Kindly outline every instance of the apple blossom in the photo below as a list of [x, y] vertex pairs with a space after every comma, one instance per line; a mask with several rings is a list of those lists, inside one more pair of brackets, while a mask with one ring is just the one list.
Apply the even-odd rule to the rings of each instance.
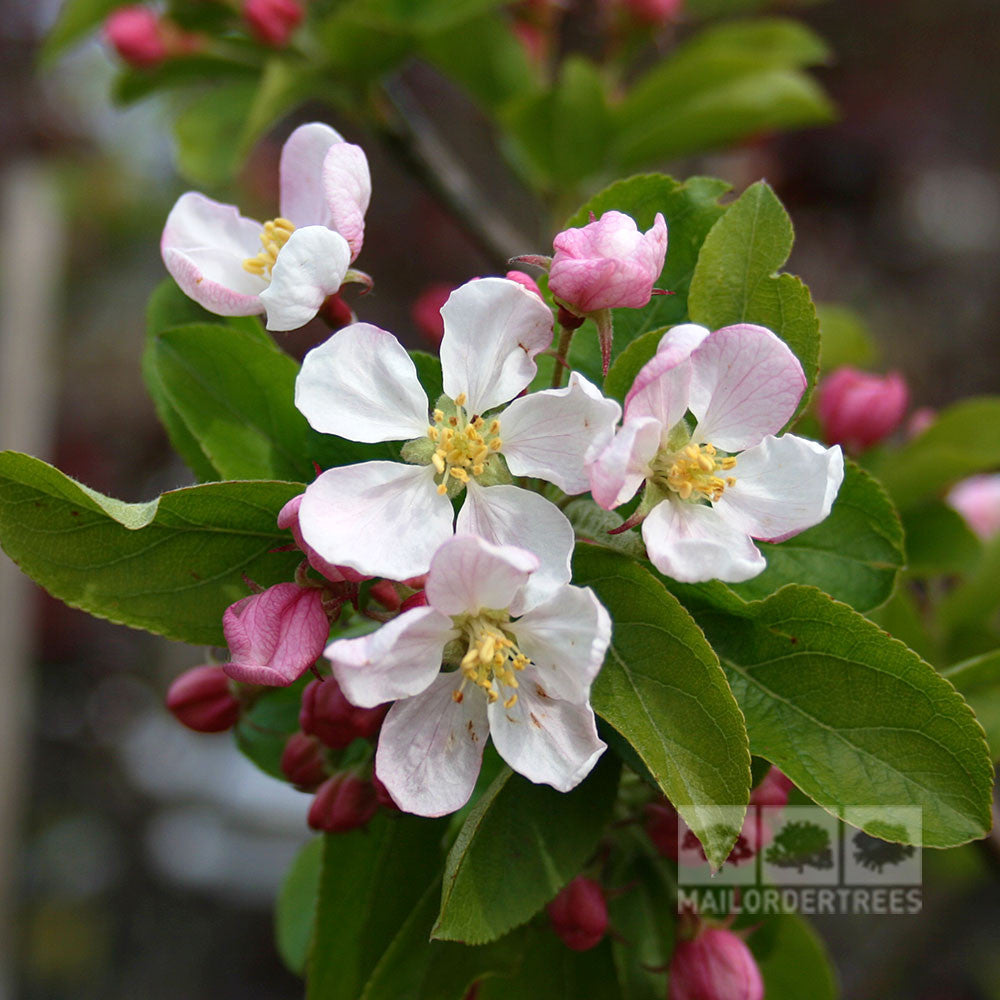
[[902, 376], [895, 372], [882, 376], [845, 366], [836, 370], [820, 382], [817, 388], [817, 415], [821, 425], [823, 439], [830, 444], [839, 444], [851, 452], [860, 452], [882, 440], [898, 428], [902, 422], [909, 402], [908, 388]]
[[[642, 504], [626, 524], [640, 523], [650, 561], [662, 572], [682, 582], [744, 581], [762, 572], [767, 562], [752, 540], [781, 541], [825, 519], [843, 479], [843, 457], [839, 447], [829, 448], [793, 435], [775, 436], [793, 415], [807, 383], [800, 364], [787, 345], [768, 329], [744, 323], [713, 332], [687, 323], [665, 333], [653, 358], [641, 369], [625, 401], [623, 425], [610, 444], [593, 448], [587, 459], [593, 496], [599, 505], [610, 510], [626, 502], [645, 483]], [[695, 419], [693, 431], [685, 416], [689, 410]]]
[[280, 164], [280, 216], [263, 224], [240, 215], [236, 206], [224, 205], [195, 192], [183, 193], [170, 212], [160, 241], [164, 265], [186, 294], [213, 313], [229, 316], [267, 313], [267, 328], [279, 331], [298, 329], [317, 314], [327, 297], [337, 292], [349, 274], [349, 266], [362, 248], [365, 215], [370, 197], [370, 177], [365, 153], [324, 123], [310, 123], [297, 128], [283, 146]]
[[556, 506], [540, 495], [512, 484], [511, 475], [543, 478], [571, 495], [589, 488], [583, 458], [595, 439], [610, 438], [621, 408], [575, 372], [566, 388], [529, 394], [497, 409], [528, 386], [536, 370], [534, 356], [551, 342], [552, 314], [540, 298], [511, 280], [485, 277], [456, 289], [442, 309], [445, 328], [441, 349], [444, 393], [428, 419], [430, 405], [408, 353], [390, 333], [363, 322], [340, 331], [306, 355], [296, 384], [295, 403], [316, 430], [367, 443], [410, 439], [403, 449], [404, 462], [380, 461], [330, 468], [307, 488], [298, 513], [301, 534], [309, 547], [325, 560], [360, 572], [400, 580], [425, 572], [435, 551], [453, 532], [454, 515], [451, 498], [465, 493], [456, 528], [497, 542], [523, 545], [541, 557], [542, 567], [531, 586], [566, 584], [574, 539], [571, 525]]
[[588, 774], [604, 750], [589, 702], [590, 685], [602, 665], [611, 634], [610, 618], [591, 590], [563, 584], [539, 600], [528, 585], [540, 566], [537, 556], [521, 548], [496, 546], [474, 535], [457, 535], [440, 546], [432, 560], [426, 586], [427, 606], [407, 611], [367, 636], [334, 641], [325, 650], [337, 679], [350, 702], [368, 708], [395, 699], [382, 726], [376, 756], [376, 772], [397, 805], [405, 811], [431, 816], [453, 812], [467, 801], [476, 782], [487, 735], [510, 766], [530, 780], [568, 792]]
[[962, 515], [970, 527], [982, 540], [987, 541], [1000, 534], [1000, 474], [974, 476], [966, 479], [953, 486], [947, 497], [947, 502]]

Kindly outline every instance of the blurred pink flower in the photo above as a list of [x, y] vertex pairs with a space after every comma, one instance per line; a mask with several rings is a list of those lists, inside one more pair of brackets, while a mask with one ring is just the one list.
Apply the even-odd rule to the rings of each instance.
[[861, 452], [884, 439], [899, 427], [903, 420], [909, 403], [909, 394], [905, 379], [896, 372], [882, 376], [845, 366], [839, 368], [821, 381], [817, 390], [817, 414], [821, 425], [823, 438], [829, 444], [840, 444], [850, 452]]
[[245, 0], [243, 8], [243, 16], [254, 36], [264, 44], [277, 48], [286, 46], [291, 36], [302, 21], [305, 14], [303, 5], [296, 0]]
[[973, 476], [958, 483], [947, 496], [947, 502], [964, 517], [970, 528], [983, 540], [990, 540], [1000, 533], [1000, 474]]

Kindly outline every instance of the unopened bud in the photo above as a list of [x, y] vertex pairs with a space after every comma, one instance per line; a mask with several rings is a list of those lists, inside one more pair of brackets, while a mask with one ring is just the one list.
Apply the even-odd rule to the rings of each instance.
[[357, 318], [354, 312], [339, 293], [334, 293], [326, 298], [319, 311], [319, 316], [331, 330], [336, 331], [355, 322]]
[[444, 322], [440, 312], [454, 289], [453, 285], [442, 283], [435, 283], [424, 289], [411, 306], [411, 318], [418, 331], [435, 347], [440, 345], [444, 331]]
[[384, 808], [389, 810], [398, 811], [399, 807], [392, 798], [388, 790], [382, 781], [373, 772], [372, 783], [378, 804]]
[[[665, 799], [661, 802], [647, 805], [645, 829], [648, 836], [660, 854], [687, 867], [700, 867], [708, 861], [702, 844], [671, 803]], [[724, 864], [737, 866], [751, 860], [769, 838], [769, 834], [761, 820], [758, 809], [751, 805], [746, 814], [742, 828]]]
[[677, 19], [683, 9], [683, 0], [624, 0], [624, 4], [635, 19], [642, 23], [652, 25], [664, 24]]
[[676, 944], [669, 970], [668, 1000], [763, 1000], [764, 993], [763, 981], [755, 960], [747, 945], [736, 934], [721, 928], [705, 928], [691, 940], [681, 940]]
[[298, 0], [245, 0], [243, 8], [243, 16], [254, 36], [264, 44], [277, 48], [284, 47], [304, 17], [304, 8]]
[[751, 805], [760, 806], [783, 807], [787, 805], [789, 794], [794, 786], [793, 782], [776, 767], [772, 767], [762, 781], [751, 792], [750, 801]]
[[130, 65], [139, 68], [152, 68], [163, 62], [170, 55], [160, 20], [156, 12], [141, 5], [132, 5], [119, 8], [110, 15], [105, 23], [105, 35], [122, 59]]
[[323, 755], [322, 747], [316, 739], [301, 732], [296, 732], [287, 740], [280, 764], [281, 770], [291, 783], [304, 790], [314, 790], [327, 778], [327, 770]]
[[198, 732], [209, 733], [228, 730], [238, 721], [241, 709], [239, 702], [232, 692], [230, 681], [219, 665], [203, 665], [189, 670], [176, 679], [169, 688], [166, 699], [167, 708], [186, 727]]
[[881, 441], [898, 428], [902, 422], [909, 402], [909, 395], [906, 383], [900, 374], [894, 373], [882, 376], [843, 366], [821, 381], [817, 389], [817, 415], [821, 426], [823, 439], [828, 444], [839, 444], [852, 453], [860, 452]]
[[517, 283], [540, 298], [544, 298], [537, 283], [531, 276], [520, 270], [508, 270], [505, 276], [507, 279]]
[[371, 597], [386, 609], [390, 611], [396, 611], [400, 609], [402, 600], [397, 589], [393, 582], [386, 580], [379, 580], [372, 585], [369, 592]]
[[331, 748], [342, 749], [358, 738], [371, 740], [378, 732], [389, 706], [384, 704], [373, 708], [360, 708], [353, 705], [347, 700], [335, 678], [329, 677], [321, 681], [317, 680], [311, 681], [304, 690], [299, 720], [300, 727], [303, 732], [314, 736]]
[[569, 948], [578, 951], [584, 951], [594, 947], [601, 941], [608, 928], [608, 912], [602, 888], [597, 882], [582, 876], [577, 876], [547, 905], [547, 912], [554, 931]]
[[308, 824], [313, 829], [328, 832], [346, 832], [365, 825], [373, 818], [378, 809], [374, 787], [351, 772], [340, 772], [327, 780], [318, 789], [308, 814]]

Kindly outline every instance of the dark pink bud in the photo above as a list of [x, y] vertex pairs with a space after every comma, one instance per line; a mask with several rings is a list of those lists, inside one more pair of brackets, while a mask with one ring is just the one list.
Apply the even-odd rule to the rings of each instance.
[[693, 939], [679, 941], [675, 948], [669, 969], [668, 1000], [763, 1000], [764, 990], [762, 978], [756, 963], [748, 947], [736, 934], [721, 928], [705, 928]]
[[321, 746], [317, 740], [301, 732], [296, 732], [287, 740], [280, 764], [281, 769], [290, 782], [304, 790], [314, 790], [327, 778], [327, 770]]
[[608, 928], [608, 913], [602, 888], [597, 882], [582, 876], [577, 876], [547, 905], [547, 912], [554, 931], [569, 948], [578, 951], [584, 951], [594, 947], [601, 941]]
[[319, 314], [320, 318], [334, 331], [349, 325], [356, 321], [356, 314], [338, 292], [327, 297], [320, 309]]
[[308, 824], [313, 829], [328, 832], [346, 832], [365, 825], [372, 819], [378, 809], [378, 804], [373, 786], [351, 772], [341, 772], [332, 776], [319, 787], [308, 814]]
[[420, 590], [404, 600], [399, 609], [401, 613], [416, 607], [422, 607], [427, 605], [426, 591]]
[[838, 369], [819, 383], [817, 391], [817, 415], [821, 425], [823, 438], [829, 444], [840, 444], [849, 452], [861, 452], [882, 440], [899, 427], [904, 417], [909, 401], [908, 389], [902, 376], [896, 373], [881, 376], [845, 366]]
[[353, 705], [346, 699], [335, 678], [329, 677], [321, 681], [317, 680], [311, 681], [304, 691], [299, 719], [300, 726], [303, 732], [315, 736], [328, 746], [335, 749], [346, 748], [355, 738], [371, 739], [375, 737], [389, 708], [388, 704], [370, 708], [360, 708]]
[[209, 733], [228, 730], [238, 721], [241, 710], [240, 704], [231, 689], [230, 681], [220, 666], [203, 664], [184, 673], [171, 684], [166, 697], [167, 708], [186, 727], [198, 732]]
[[392, 798], [387, 788], [377, 776], [373, 772], [372, 783], [378, 804], [384, 808], [389, 810], [398, 811], [399, 807]]
[[152, 68], [163, 62], [170, 54], [160, 18], [153, 10], [140, 5], [132, 5], [120, 8], [112, 13], [105, 22], [105, 35], [122, 59], [131, 66], [142, 68]]
[[274, 47], [284, 47], [304, 17], [304, 8], [298, 0], [245, 0], [243, 8], [243, 16], [254, 36], [264, 44]]
[[793, 782], [776, 767], [772, 767], [757, 787], [751, 792], [750, 801], [751, 805], [762, 806], [783, 807], [787, 804], [790, 791], [794, 786]]
[[292, 683], [322, 655], [329, 632], [329, 622], [323, 606], [322, 592], [316, 588], [301, 587], [294, 583], [283, 583], [243, 599], [228, 608], [223, 617], [223, 628], [231, 659], [223, 668], [229, 676], [247, 683], [274, 686], [286, 686]]
[[505, 277], [510, 280], [514, 281], [540, 298], [544, 298], [537, 284], [534, 279], [524, 272], [517, 270], [511, 270], [506, 273]]
[[454, 289], [453, 285], [442, 283], [436, 283], [427, 287], [411, 305], [411, 318], [418, 331], [436, 347], [441, 343], [444, 331], [444, 323], [440, 311]]
[[625, 5], [636, 20], [645, 24], [654, 25], [663, 24], [677, 19], [683, 9], [683, 0], [624, 0]]
[[402, 601], [398, 591], [393, 583], [387, 580], [379, 580], [371, 586], [370, 593], [371, 597], [389, 611], [396, 611], [400, 608]]

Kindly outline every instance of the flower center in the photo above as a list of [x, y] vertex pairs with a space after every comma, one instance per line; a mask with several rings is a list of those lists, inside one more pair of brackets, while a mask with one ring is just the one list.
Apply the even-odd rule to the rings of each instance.
[[[520, 650], [513, 638], [502, 630], [501, 624], [509, 620], [507, 615], [488, 614], [481, 612], [476, 616], [466, 620], [460, 626], [467, 639], [468, 647], [458, 666], [463, 676], [462, 685], [452, 693], [455, 702], [462, 702], [464, 686], [470, 682], [482, 688], [491, 704], [501, 698], [500, 686], [517, 689], [519, 685], [516, 674], [524, 669], [531, 661]], [[518, 696], [515, 689], [510, 694], [503, 702], [504, 708], [511, 708], [517, 701]]]
[[296, 228], [293, 223], [281, 216], [265, 223], [259, 238], [263, 248], [256, 256], [248, 258], [243, 261], [243, 268], [250, 273], [263, 277], [270, 277], [278, 255]]
[[719, 471], [728, 471], [736, 465], [736, 457], [718, 457], [716, 449], [711, 443], [701, 445], [689, 444], [677, 452], [658, 455], [653, 464], [654, 478], [685, 500], [693, 498], [717, 502], [721, 497], [726, 487], [734, 486], [735, 478], [715, 475]]
[[463, 392], [455, 399], [456, 413], [448, 417], [440, 408], [433, 411], [434, 424], [428, 427], [427, 435], [436, 447], [430, 459], [441, 479], [437, 489], [440, 495], [448, 492], [449, 478], [466, 485], [472, 477], [482, 475], [489, 455], [499, 452], [503, 445], [500, 436], [500, 421], [495, 418], [488, 423], [479, 415], [467, 419], [464, 409], [466, 397]]

